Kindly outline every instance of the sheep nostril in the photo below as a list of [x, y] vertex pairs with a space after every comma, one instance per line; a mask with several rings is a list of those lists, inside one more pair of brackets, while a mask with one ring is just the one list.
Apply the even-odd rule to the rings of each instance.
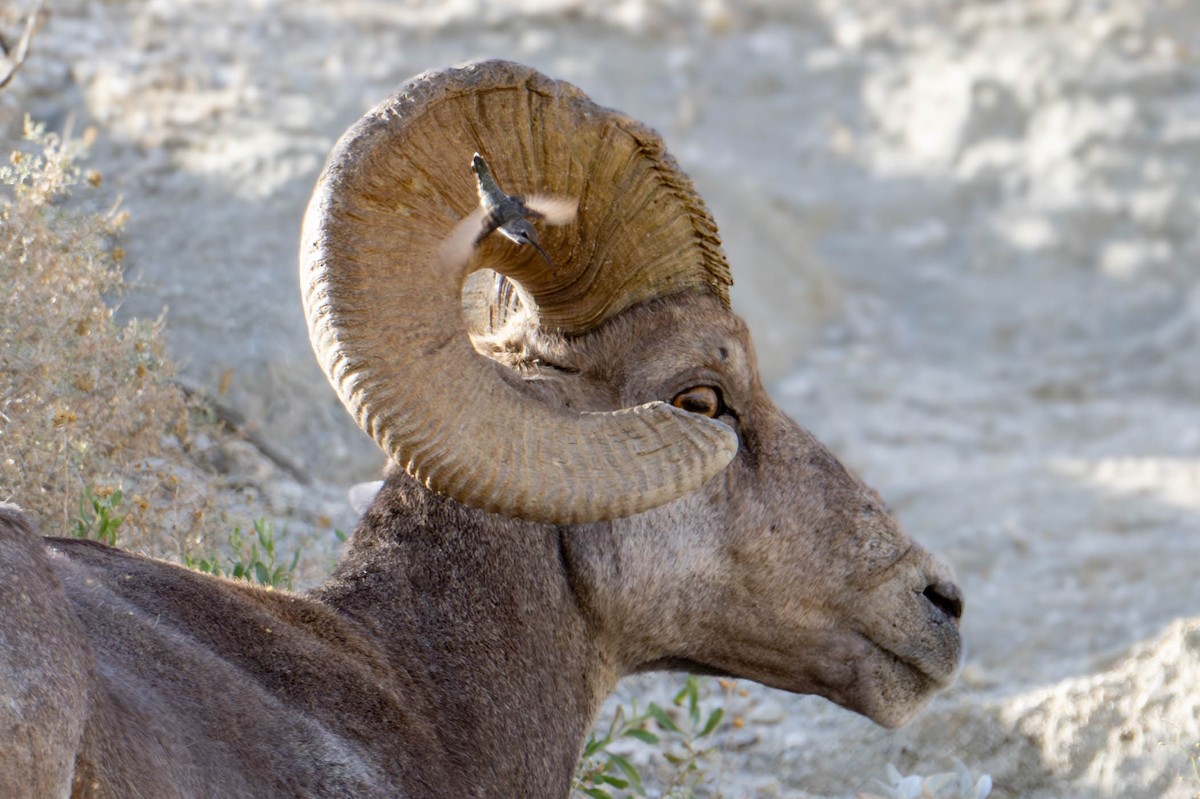
[[961, 618], [963, 611], [963, 598], [960, 590], [953, 582], [939, 582], [926, 587], [922, 594], [933, 604], [951, 619], [956, 622]]

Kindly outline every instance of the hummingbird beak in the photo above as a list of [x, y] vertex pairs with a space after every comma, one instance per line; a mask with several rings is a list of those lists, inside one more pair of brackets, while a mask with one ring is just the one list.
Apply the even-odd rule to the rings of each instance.
[[553, 266], [553, 262], [538, 241], [536, 231], [530, 223], [524, 219], [519, 219], [514, 223], [507, 226], [500, 226], [499, 231], [507, 238], [519, 245], [530, 245], [539, 252], [546, 261], [548, 265]]
[[526, 236], [523, 238], [525, 242], [533, 246], [542, 256], [546, 261], [549, 266], [553, 267], [553, 263], [545, 251], [538, 242]]

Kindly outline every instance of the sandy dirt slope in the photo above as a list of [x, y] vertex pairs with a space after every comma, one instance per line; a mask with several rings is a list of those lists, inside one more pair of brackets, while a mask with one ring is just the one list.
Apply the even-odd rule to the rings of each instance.
[[123, 312], [152, 316], [168, 305], [172, 347], [194, 381], [214, 388], [233, 369], [228, 399], [328, 485], [374, 477], [380, 456], [340, 409], [313, 362], [300, 313], [295, 273], [296, 240], [307, 195], [332, 141], [363, 112], [416, 72], [486, 56], [525, 61], [658, 128], [708, 199], [721, 226], [737, 282], [734, 305], [750, 322], [777, 400], [882, 490], [912, 533], [955, 563], [967, 594], [970, 655], [962, 683], [906, 731], [888, 734], [824, 702], [753, 689], [724, 795], [849, 797], [892, 761], [905, 770], [944, 770], [955, 755], [996, 778], [996, 797], [1187, 797], [1200, 790], [1182, 748], [1200, 741], [1200, 625], [1200, 561], [1200, 239], [1200, 8], [1183, 0], [1085, 0], [733, 2], [517, 0], [509, 2], [113, 2], [54, 0], [27, 69], [0, 100], [4, 136], [16, 135], [20, 108], [56, 126], [72, 116], [102, 129], [94, 161], [133, 214], [125, 246], [138, 287]]

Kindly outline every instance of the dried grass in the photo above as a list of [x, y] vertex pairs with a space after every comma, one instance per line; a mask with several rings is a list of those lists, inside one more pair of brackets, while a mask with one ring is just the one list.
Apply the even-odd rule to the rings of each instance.
[[191, 422], [183, 394], [172, 381], [174, 370], [164, 351], [161, 321], [117, 323], [113, 307], [122, 291], [121, 249], [115, 242], [125, 217], [116, 207], [101, 213], [86, 210], [77, 199], [95, 200], [102, 180], [96, 172], [85, 172], [77, 165], [95, 133], [78, 138], [50, 133], [26, 121], [26, 141], [0, 170], [0, 367], [0, 498], [18, 503], [38, 518], [45, 533], [65, 534], [74, 527], [84, 489], [91, 486], [100, 497], [120, 487], [124, 495], [122, 545], [177, 558], [204, 544], [202, 519], [212, 506], [210, 481], [198, 479], [188, 451]]

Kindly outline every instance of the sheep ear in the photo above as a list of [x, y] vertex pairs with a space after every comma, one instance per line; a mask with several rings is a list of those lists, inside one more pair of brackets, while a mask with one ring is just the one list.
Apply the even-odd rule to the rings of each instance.
[[364, 515], [383, 486], [383, 481], [373, 481], [356, 484], [348, 490], [348, 498], [351, 506], [355, 513], [360, 516]]

